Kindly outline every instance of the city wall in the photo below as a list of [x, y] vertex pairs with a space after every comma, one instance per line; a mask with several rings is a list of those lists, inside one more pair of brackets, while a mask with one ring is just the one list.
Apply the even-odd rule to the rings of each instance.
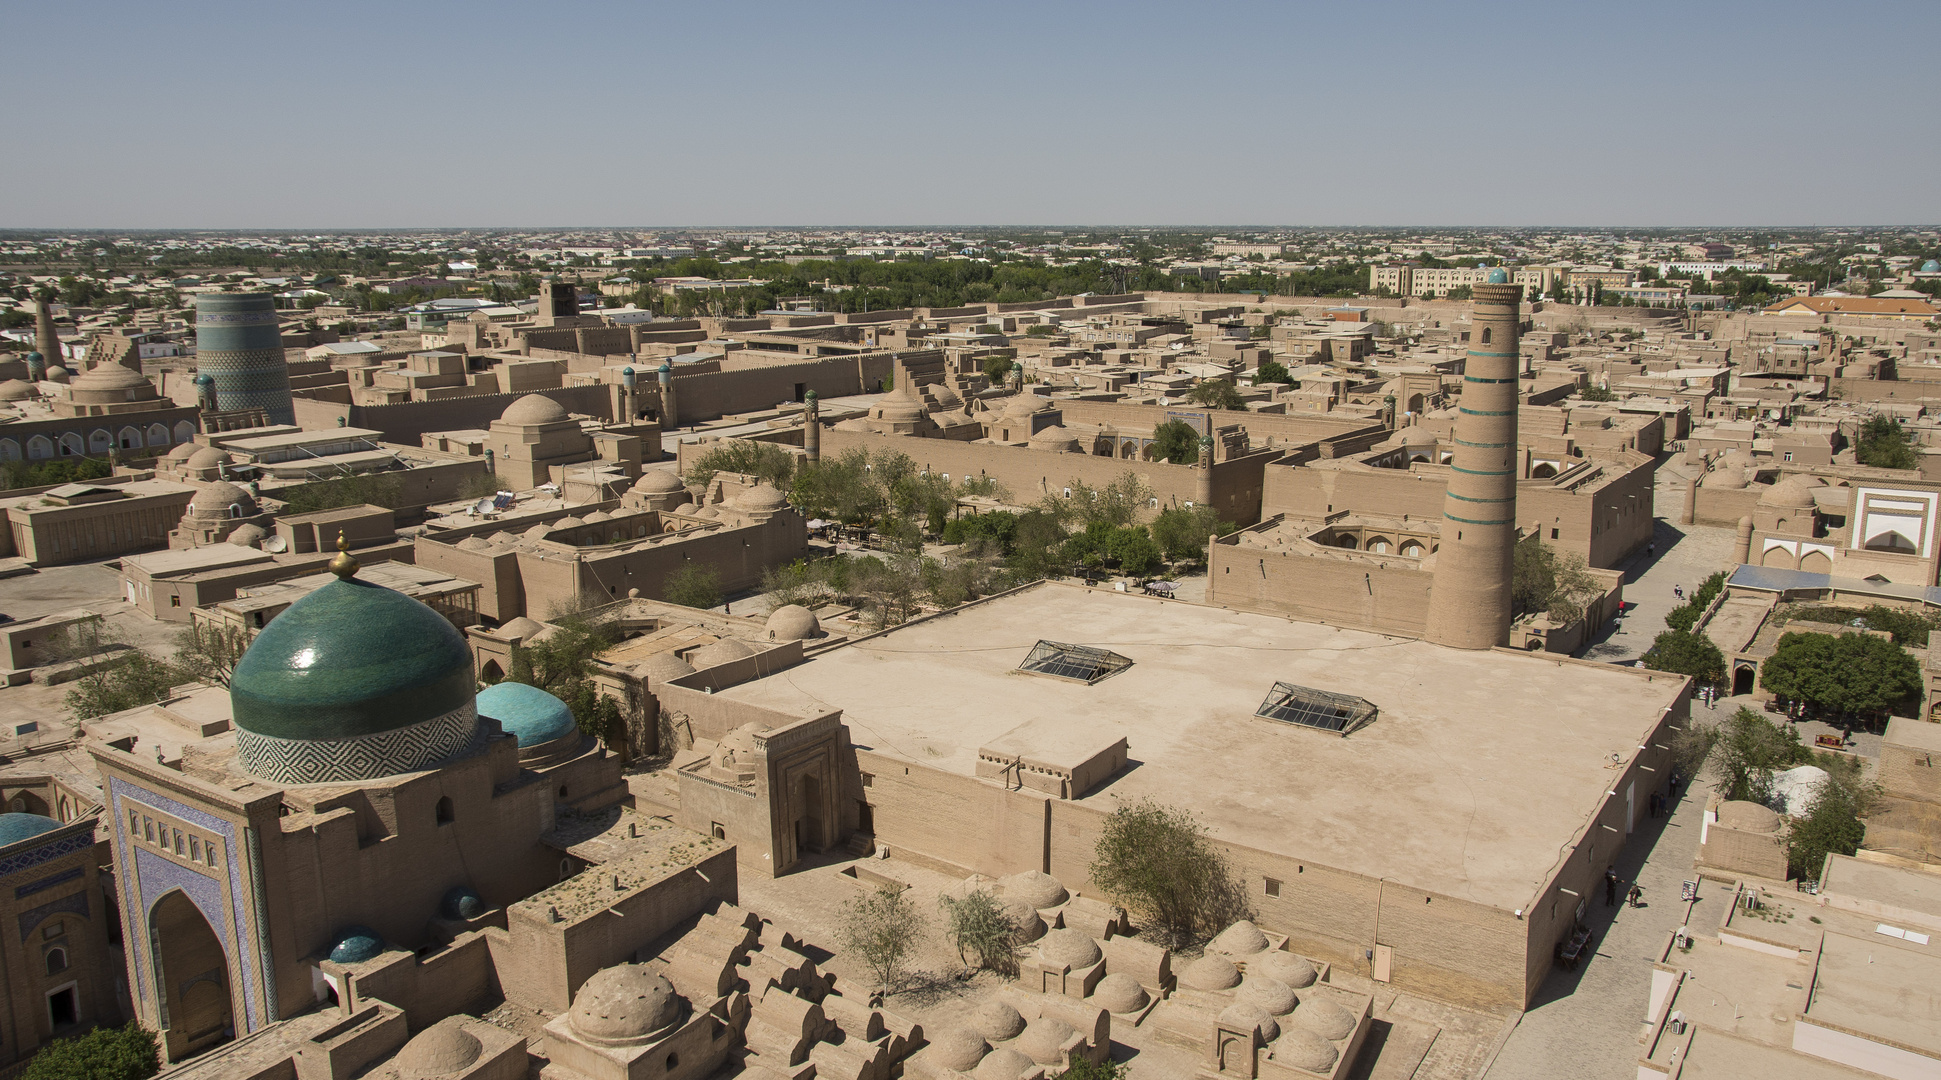
[[[476, 395], [435, 401], [415, 401], [381, 405], [352, 405], [306, 398], [294, 398], [297, 424], [308, 431], [342, 426], [359, 427], [382, 431], [384, 441], [418, 446], [424, 432], [475, 429], [484, 429], [525, 393]], [[605, 385], [587, 385], [532, 391], [559, 403], [566, 411], [613, 420], [613, 392]]]

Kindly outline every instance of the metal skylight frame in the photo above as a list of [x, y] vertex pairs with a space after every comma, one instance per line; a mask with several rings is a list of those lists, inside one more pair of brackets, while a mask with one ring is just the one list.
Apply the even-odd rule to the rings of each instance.
[[1020, 671], [1092, 685], [1130, 667], [1133, 662], [1128, 658], [1106, 650], [1080, 645], [1040, 640], [1019, 666]]
[[1362, 698], [1317, 689], [1277, 680], [1254, 715], [1259, 717], [1285, 723], [1331, 731], [1344, 736], [1374, 720], [1378, 710], [1373, 704]]

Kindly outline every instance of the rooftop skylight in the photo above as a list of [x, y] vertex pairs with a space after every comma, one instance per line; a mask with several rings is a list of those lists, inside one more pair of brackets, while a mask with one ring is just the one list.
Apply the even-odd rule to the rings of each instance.
[[1092, 684], [1131, 666], [1132, 660], [1113, 652], [1085, 646], [1040, 640], [1018, 669], [1023, 671]]
[[1332, 731], [1345, 735], [1373, 720], [1377, 711], [1374, 705], [1362, 698], [1277, 681], [1254, 715], [1268, 719]]

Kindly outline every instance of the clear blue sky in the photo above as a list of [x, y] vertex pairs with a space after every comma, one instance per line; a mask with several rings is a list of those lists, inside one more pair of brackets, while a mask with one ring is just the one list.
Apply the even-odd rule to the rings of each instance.
[[1300, 3], [881, 3], [274, 2], [2, 1], [0, 91], [9, 128], [0, 179], [0, 227], [209, 228], [782, 224], [942, 225], [947, 224], [1911, 224], [1941, 221], [1941, 126], [1935, 119], [1940, 2], [1898, 2]]

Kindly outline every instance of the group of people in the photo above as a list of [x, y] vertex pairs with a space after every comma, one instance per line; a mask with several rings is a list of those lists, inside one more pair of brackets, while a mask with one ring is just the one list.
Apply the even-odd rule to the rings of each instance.
[[[1619, 890], [1623, 883], [1616, 873], [1614, 864], [1607, 869], [1605, 877], [1606, 906], [1617, 906]], [[1640, 907], [1643, 887], [1633, 880], [1625, 894], [1625, 898], [1632, 907]]]

